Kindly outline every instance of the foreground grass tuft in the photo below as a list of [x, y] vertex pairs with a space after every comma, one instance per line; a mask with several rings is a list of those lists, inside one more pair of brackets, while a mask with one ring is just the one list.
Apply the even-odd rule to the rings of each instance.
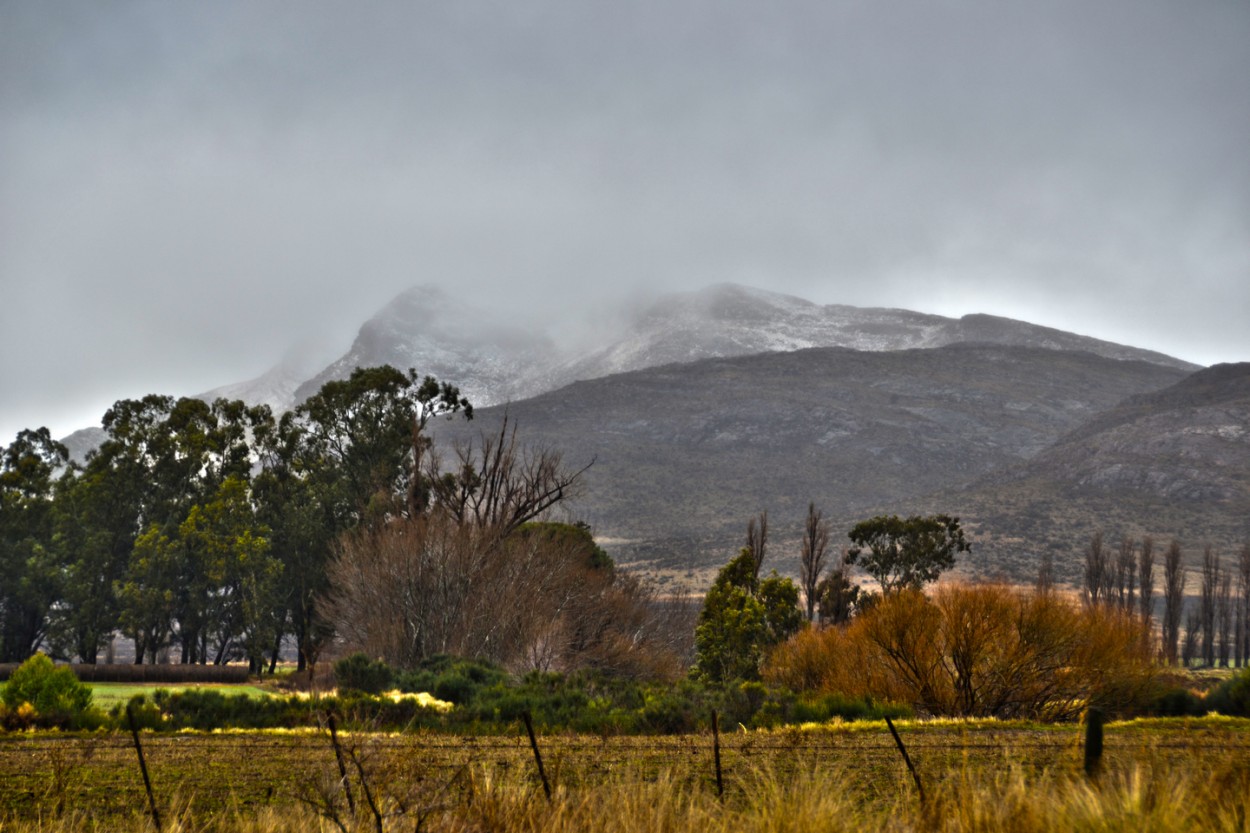
[[[705, 831], [712, 833], [831, 833], [866, 830], [924, 833], [988, 833], [992, 831], [1250, 831], [1250, 739], [1245, 721], [1195, 720], [1111, 725], [1105, 773], [1093, 783], [1082, 775], [1078, 728], [910, 723], [900, 726], [924, 779], [928, 802], [923, 806], [887, 734], [861, 728], [738, 733], [721, 738], [727, 774], [724, 798], [716, 794], [707, 736], [622, 738], [548, 734], [540, 739], [555, 786], [552, 802], [545, 799], [523, 739], [459, 737], [440, 734], [344, 733], [339, 739], [368, 779], [386, 831], [537, 833]], [[361, 800], [360, 778], [352, 777], [357, 813], [350, 812], [326, 738], [308, 732], [147, 735], [148, 753], [167, 830], [189, 833], [293, 833], [297, 831], [378, 831], [377, 821]], [[0, 833], [66, 833], [77, 830], [135, 832], [151, 830], [126, 739], [109, 735], [67, 736], [51, 733], [0, 736], [0, 765], [11, 752], [8, 783], [0, 771]]]

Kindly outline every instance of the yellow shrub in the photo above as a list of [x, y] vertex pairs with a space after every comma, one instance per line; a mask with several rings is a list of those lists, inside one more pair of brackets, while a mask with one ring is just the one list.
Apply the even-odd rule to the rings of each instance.
[[764, 672], [770, 681], [799, 690], [817, 690], [903, 701], [933, 715], [1069, 719], [1093, 702], [1113, 712], [1127, 712], [1149, 699], [1158, 674], [1139, 620], [1130, 613], [1106, 606], [1085, 607], [1054, 594], [1025, 592], [998, 585], [946, 585], [927, 596], [913, 590], [888, 595], [844, 628], [811, 629], [788, 641], [771, 655]]

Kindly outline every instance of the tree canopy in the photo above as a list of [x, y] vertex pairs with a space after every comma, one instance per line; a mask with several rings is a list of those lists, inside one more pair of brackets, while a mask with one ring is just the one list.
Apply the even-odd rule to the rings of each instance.
[[937, 579], [942, 572], [954, 566], [956, 554], [970, 551], [958, 518], [938, 514], [929, 516], [912, 516], [905, 519], [894, 516], [879, 516], [858, 523], [848, 534], [855, 546], [848, 551], [846, 563], [859, 565], [880, 584], [883, 593], [888, 595], [903, 589], [918, 589]]

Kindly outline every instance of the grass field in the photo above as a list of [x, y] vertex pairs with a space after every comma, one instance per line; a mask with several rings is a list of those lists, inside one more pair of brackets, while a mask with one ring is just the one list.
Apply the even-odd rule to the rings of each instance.
[[[923, 807], [887, 729], [878, 723], [722, 735], [725, 795], [716, 796], [711, 734], [671, 737], [602, 737], [558, 735], [539, 738], [555, 800], [545, 801], [524, 729], [505, 737], [467, 737], [442, 734], [346, 734], [342, 738], [361, 826], [350, 818], [330, 741], [324, 733], [245, 732], [144, 734], [143, 744], [159, 809], [181, 829], [338, 830], [324, 818], [332, 805], [346, 829], [378, 829], [355, 773], [362, 772], [387, 829], [413, 829], [424, 812], [423, 830], [614, 830], [949, 830], [1250, 830], [1250, 719], [1137, 720], [1108, 726], [1104, 773], [1094, 786], [1083, 776], [1081, 728], [985, 722], [911, 722], [898, 724], [929, 797]], [[0, 736], [0, 820], [0, 831], [144, 828], [146, 803], [134, 748], [125, 734], [12, 733]]]
[[[125, 705], [133, 696], [141, 694], [150, 694], [159, 689], [164, 689], [172, 692], [193, 689], [214, 690], [228, 696], [242, 694], [256, 698], [271, 696], [272, 692], [254, 685], [227, 684], [197, 684], [189, 685], [167, 684], [87, 683], [88, 687], [92, 689], [92, 704], [106, 712], [116, 705]], [[6, 683], [0, 681], [0, 696], [2, 696]]]
[[217, 691], [224, 695], [230, 696], [242, 694], [257, 698], [270, 696], [271, 692], [253, 685], [213, 684], [178, 685], [111, 683], [89, 683], [92, 690], [92, 703], [106, 712], [115, 705], [125, 705], [133, 696], [141, 694], [150, 694], [158, 689], [163, 689], [173, 692], [192, 689]]

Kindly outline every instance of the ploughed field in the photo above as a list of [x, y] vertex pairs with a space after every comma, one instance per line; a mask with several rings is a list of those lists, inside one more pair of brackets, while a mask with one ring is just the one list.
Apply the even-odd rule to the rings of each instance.
[[[368, 818], [359, 777], [361, 771], [388, 829], [412, 829], [423, 812], [425, 829], [519, 829], [556, 823], [542, 815], [659, 792], [641, 805], [649, 812], [669, 796], [680, 796], [681, 812], [751, 813], [773, 793], [814, 790], [860, 814], [861, 823], [896, 814], [919, 806], [914, 783], [885, 724], [866, 722], [770, 731], [725, 731], [720, 737], [725, 798], [717, 799], [712, 735], [603, 737], [565, 734], [539, 736], [538, 743], [556, 801], [548, 805], [524, 728], [507, 735], [463, 736], [438, 733], [339, 733], [357, 809]], [[351, 829], [334, 749], [326, 732], [141, 733], [141, 739], [159, 812], [185, 829], [242, 829], [268, 818], [262, 829], [280, 830], [286, 818], [295, 830], [333, 812]], [[0, 830], [23, 830], [65, 818], [49, 829], [143, 829], [148, 805], [134, 747], [127, 733], [14, 732], [0, 735]], [[896, 724], [934, 808], [982, 798], [993, 808], [1013, 789], [1026, 801], [1058, 806], [1046, 791], [1092, 789], [1083, 773], [1083, 729], [1074, 725], [1046, 726], [992, 722], [907, 721]], [[1108, 725], [1099, 791], [1136, 791], [1145, 811], [1167, 804], [1196, 805], [1220, 789], [1240, 798], [1243, 826], [1250, 787], [1250, 719], [1202, 718], [1133, 721]], [[525, 824], [476, 818], [489, 807], [505, 806]]]

